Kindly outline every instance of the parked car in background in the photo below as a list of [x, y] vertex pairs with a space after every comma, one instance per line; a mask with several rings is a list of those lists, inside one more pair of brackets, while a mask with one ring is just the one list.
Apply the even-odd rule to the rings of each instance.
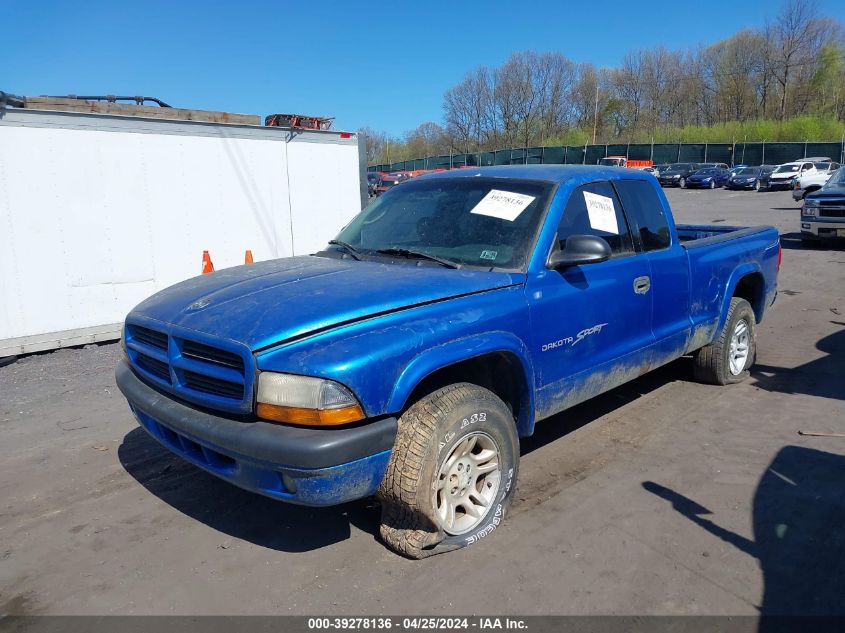
[[819, 162], [815, 163], [816, 169], [816, 173], [812, 173], [802, 176], [795, 180], [792, 192], [793, 199], [797, 201], [802, 200], [809, 194], [821, 188], [828, 180], [834, 172], [840, 168], [839, 163], [833, 162]]
[[658, 180], [662, 186], [676, 186], [684, 188], [689, 177], [699, 169], [698, 163], [675, 163], [667, 166], [665, 170], [661, 170]]
[[391, 173], [381, 176], [375, 190], [375, 195], [377, 196], [382, 194], [397, 185], [411, 178], [409, 174], [401, 172], [396, 173]]
[[770, 173], [762, 167], [743, 167], [733, 172], [724, 186], [730, 190], [752, 190], [759, 191], [762, 186], [761, 180], [764, 175]]
[[760, 190], [767, 190], [769, 186], [769, 181], [770, 177], [777, 165], [760, 165], [761, 173], [759, 178], [760, 182]]
[[706, 163], [697, 163], [699, 169], [710, 168], [715, 168], [720, 169], [729, 170], [728, 164], [724, 163], [716, 163], [712, 162], [710, 163], [704, 162]]
[[603, 166], [624, 167], [636, 169], [646, 167], [651, 167], [653, 164], [651, 160], [645, 159], [629, 159], [624, 156], [610, 156], [599, 159], [597, 163], [598, 165]]
[[376, 195], [376, 190], [380, 177], [377, 172], [367, 172], [367, 182], [368, 196], [372, 197]]
[[711, 167], [699, 169], [686, 180], [686, 188], [707, 188], [712, 189], [724, 186], [730, 176], [730, 172], [726, 169]]
[[649, 173], [654, 176], [657, 177], [659, 176], [659, 172], [656, 167], [649, 166], [647, 167], [639, 167], [635, 169]]
[[770, 174], [768, 188], [772, 190], [785, 189], [789, 189], [793, 188], [795, 180], [803, 176], [817, 173], [816, 164], [808, 159], [801, 159], [803, 160], [783, 164], [778, 167]]
[[740, 164], [742, 165], [736, 165], [730, 168], [730, 172], [731, 176], [735, 175], [737, 173], [748, 166], [744, 164]]
[[801, 212], [801, 240], [804, 245], [814, 244], [825, 238], [845, 238], [845, 167], [841, 167], [833, 173], [821, 188], [807, 195], [804, 199]]

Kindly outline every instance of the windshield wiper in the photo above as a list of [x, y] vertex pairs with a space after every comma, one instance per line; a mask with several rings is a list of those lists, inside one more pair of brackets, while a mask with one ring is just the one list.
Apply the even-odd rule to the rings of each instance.
[[415, 257], [421, 259], [425, 259], [439, 263], [444, 266], [455, 269], [460, 268], [460, 264], [448, 259], [442, 258], [425, 252], [402, 248], [394, 247], [375, 250], [378, 253], [388, 255], [395, 255], [407, 257]]
[[348, 254], [358, 261], [361, 261], [362, 259], [360, 251], [353, 246], [346, 242], [338, 240], [333, 239], [327, 243], [331, 245], [335, 245], [339, 246], [348, 252]]

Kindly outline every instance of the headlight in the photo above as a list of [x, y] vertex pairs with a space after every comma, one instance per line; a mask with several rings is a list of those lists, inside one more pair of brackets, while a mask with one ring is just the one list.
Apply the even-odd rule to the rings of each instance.
[[821, 205], [818, 199], [808, 198], [804, 201], [805, 210], [807, 208], [817, 208]]
[[333, 381], [317, 378], [269, 372], [261, 372], [258, 380], [257, 415], [264, 419], [298, 425], [333, 426], [359, 421], [365, 417], [363, 410], [353, 394], [344, 386]]
[[680, 174], [676, 174], [671, 176], [673, 177], [671, 178], [678, 179], [680, 178]]

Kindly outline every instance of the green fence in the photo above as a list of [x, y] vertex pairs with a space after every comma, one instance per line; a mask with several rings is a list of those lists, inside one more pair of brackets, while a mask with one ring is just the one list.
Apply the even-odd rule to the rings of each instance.
[[475, 153], [442, 155], [370, 166], [369, 171], [405, 171], [429, 169], [447, 169], [456, 167], [527, 164], [596, 164], [600, 158], [611, 156], [626, 156], [632, 160], [651, 160], [656, 164], [679, 162], [718, 162], [735, 165], [779, 164], [808, 157], [826, 157], [845, 164], [845, 142], [782, 142], [774, 143], [756, 142], [751, 143], [614, 144], [515, 148]]

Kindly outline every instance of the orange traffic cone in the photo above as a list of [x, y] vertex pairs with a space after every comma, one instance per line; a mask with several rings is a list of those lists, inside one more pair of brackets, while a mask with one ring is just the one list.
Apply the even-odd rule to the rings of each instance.
[[252, 251], [248, 249], [245, 253], [245, 265], [253, 264], [254, 262]]
[[204, 250], [202, 257], [202, 274], [206, 274], [214, 272], [214, 267], [209, 254], [209, 250]]

